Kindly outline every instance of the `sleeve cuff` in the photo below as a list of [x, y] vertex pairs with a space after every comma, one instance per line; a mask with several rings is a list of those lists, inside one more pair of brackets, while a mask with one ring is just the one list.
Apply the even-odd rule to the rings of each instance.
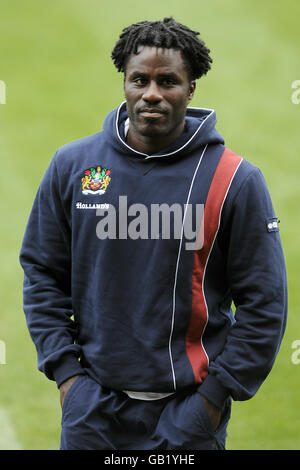
[[221, 409], [222, 409], [225, 402], [230, 395], [230, 391], [221, 384], [214, 376], [209, 374], [201, 385], [198, 387], [197, 392], [205, 397], [216, 406]]
[[53, 377], [57, 384], [58, 389], [62, 383], [73, 376], [77, 375], [81, 375], [85, 374], [85, 371], [78, 360], [74, 355], [65, 355], [62, 359], [61, 363], [53, 368]]

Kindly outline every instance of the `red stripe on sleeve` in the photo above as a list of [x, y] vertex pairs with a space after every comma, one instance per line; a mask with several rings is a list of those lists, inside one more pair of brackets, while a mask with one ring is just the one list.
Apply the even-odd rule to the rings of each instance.
[[194, 255], [194, 263], [192, 275], [192, 309], [190, 321], [186, 336], [186, 351], [194, 373], [196, 383], [202, 383], [207, 374], [207, 369], [209, 360], [203, 345], [202, 338], [208, 319], [208, 311], [204, 291], [204, 283], [206, 268], [209, 258], [219, 227], [221, 213], [224, 202], [237, 168], [243, 159], [226, 148], [223, 153], [220, 160], [212, 180], [205, 205], [203, 218], [204, 228], [204, 238], [202, 248], [196, 251]]

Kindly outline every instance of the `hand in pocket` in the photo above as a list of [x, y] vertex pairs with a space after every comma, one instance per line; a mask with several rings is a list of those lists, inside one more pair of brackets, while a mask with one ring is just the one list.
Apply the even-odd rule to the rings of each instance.
[[214, 423], [209, 416], [209, 409], [206, 408], [203, 398], [199, 393], [196, 392], [188, 395], [178, 394], [167, 403], [161, 414], [156, 430], [156, 435], [155, 439], [159, 446], [168, 450], [173, 449], [213, 449], [215, 445], [215, 440], [214, 425], [218, 425], [218, 420], [213, 417]]
[[78, 379], [79, 375], [76, 375], [68, 379], [60, 385], [59, 389], [60, 391], [60, 402], [62, 408], [67, 393], [73, 383]]
[[209, 418], [213, 427], [214, 431], [217, 429], [220, 423], [221, 419], [221, 410], [217, 407], [205, 397], [201, 395], [201, 397], [203, 401]]

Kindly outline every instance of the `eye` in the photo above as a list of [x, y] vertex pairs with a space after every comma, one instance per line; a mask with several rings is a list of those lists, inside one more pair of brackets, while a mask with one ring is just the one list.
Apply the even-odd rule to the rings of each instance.
[[162, 85], [167, 87], [171, 87], [175, 85], [176, 85], [176, 83], [174, 79], [172, 78], [166, 77], [162, 79]]
[[147, 81], [144, 77], [138, 77], [133, 80], [133, 81], [135, 84], [136, 85], [140, 87], [142, 86], [146, 86], [144, 85], [148, 82]]

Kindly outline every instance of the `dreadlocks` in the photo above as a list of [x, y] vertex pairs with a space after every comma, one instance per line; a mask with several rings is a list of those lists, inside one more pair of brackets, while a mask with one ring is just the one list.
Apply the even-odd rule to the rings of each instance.
[[164, 20], [152, 22], [144, 21], [133, 24], [123, 30], [112, 52], [111, 56], [115, 65], [119, 72], [125, 72], [127, 61], [131, 54], [137, 54], [139, 45], [178, 49], [182, 51], [184, 61], [189, 73], [191, 80], [195, 80], [208, 72], [211, 67], [210, 65], [213, 61], [209, 55], [210, 51], [202, 40], [197, 37], [200, 33], [189, 29], [188, 27], [177, 22], [172, 18], [164, 18]]

